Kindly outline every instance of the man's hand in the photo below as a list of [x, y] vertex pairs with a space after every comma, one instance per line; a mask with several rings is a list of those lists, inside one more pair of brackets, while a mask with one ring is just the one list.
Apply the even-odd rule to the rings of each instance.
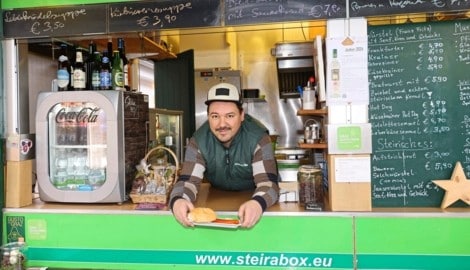
[[261, 206], [257, 201], [253, 200], [249, 200], [241, 205], [239, 209], [238, 214], [241, 223], [241, 227], [247, 228], [251, 228], [252, 227], [258, 222], [261, 217], [263, 213]]
[[191, 202], [181, 198], [175, 201], [173, 205], [172, 211], [174, 216], [177, 221], [185, 227], [194, 227], [194, 225], [188, 218], [188, 214], [193, 208], [194, 210], [194, 206]]

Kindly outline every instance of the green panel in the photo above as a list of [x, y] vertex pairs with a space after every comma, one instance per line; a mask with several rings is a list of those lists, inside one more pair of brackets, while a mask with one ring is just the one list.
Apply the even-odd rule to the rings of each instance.
[[[468, 143], [469, 131], [468, 123], [469, 115], [468, 96], [469, 74], [468, 51], [461, 48], [468, 48], [470, 20], [452, 20], [446, 21], [373, 26], [368, 26], [369, 78], [369, 92], [370, 98], [369, 117], [372, 128], [372, 145], [373, 149], [371, 158], [372, 178], [372, 206], [377, 207], [440, 207], [444, 194], [444, 190], [435, 185], [431, 180], [450, 179], [457, 162], [461, 162], [468, 179], [470, 175], [470, 148]], [[463, 207], [464, 203], [460, 200], [452, 206]]]
[[96, 4], [103, 3], [122, 2], [126, 2], [126, 0], [26, 0], [28, 1], [23, 0], [19, 1], [20, 0], [1, 0], [1, 5], [2, 9], [25, 8], [39, 7], [54, 6], [78, 5], [81, 4]]
[[422, 217], [356, 217], [356, 247], [359, 269], [427, 269], [432, 270], [447, 269], [461, 269], [465, 265], [470, 266], [470, 218]]
[[166, 269], [170, 266], [185, 269], [202, 269], [206, 267], [221, 269], [240, 269], [240, 265], [248, 269], [286, 269], [297, 269], [308, 267], [335, 269], [353, 269], [353, 250], [352, 217], [265, 216], [253, 229], [229, 229], [196, 227], [187, 229], [178, 224], [171, 215], [135, 214], [64, 214], [42, 213], [13, 213], [7, 212], [4, 219], [16, 220], [20, 217], [25, 217], [26, 239], [30, 266], [77, 267], [108, 269], [123, 269]]

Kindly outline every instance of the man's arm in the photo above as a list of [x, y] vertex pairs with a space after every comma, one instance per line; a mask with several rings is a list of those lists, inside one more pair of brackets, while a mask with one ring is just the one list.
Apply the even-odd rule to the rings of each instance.
[[257, 201], [261, 206], [263, 211], [277, 202], [279, 198], [279, 187], [278, 182], [279, 180], [277, 164], [269, 135], [265, 135], [260, 140], [255, 150], [254, 156], [252, 161], [254, 181], [256, 186], [252, 199]]
[[173, 205], [176, 200], [182, 198], [192, 202], [196, 200], [198, 191], [203, 178], [205, 167], [205, 162], [199, 150], [194, 138], [191, 138], [186, 148], [185, 157], [180, 174], [178, 180], [173, 187], [170, 197], [169, 205], [171, 210], [173, 209]]

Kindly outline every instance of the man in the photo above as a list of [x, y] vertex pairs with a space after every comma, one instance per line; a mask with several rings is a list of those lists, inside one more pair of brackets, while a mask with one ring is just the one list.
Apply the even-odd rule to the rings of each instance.
[[180, 176], [171, 193], [170, 200], [170, 207], [176, 219], [184, 226], [194, 226], [187, 216], [194, 207], [193, 203], [196, 199], [198, 190], [203, 178], [207, 179], [214, 188], [237, 191], [246, 190], [253, 190], [254, 192], [250, 200], [243, 203], [238, 210], [241, 226], [247, 228], [253, 227], [260, 219], [265, 209], [277, 202], [279, 196], [278, 175], [277, 166], [269, 135], [266, 129], [256, 120], [244, 113], [238, 89], [233, 85], [226, 83], [220, 83], [209, 90], [206, 102], [208, 119], [194, 134], [187, 146]]

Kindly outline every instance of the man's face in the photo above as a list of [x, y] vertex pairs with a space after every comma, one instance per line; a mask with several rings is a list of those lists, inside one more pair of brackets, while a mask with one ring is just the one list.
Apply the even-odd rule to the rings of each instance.
[[244, 111], [240, 112], [236, 104], [232, 102], [227, 102], [215, 101], [209, 104], [208, 115], [209, 125], [212, 132], [217, 138], [220, 141], [227, 147], [229, 146], [232, 140], [237, 133], [239, 129], [244, 118]]

